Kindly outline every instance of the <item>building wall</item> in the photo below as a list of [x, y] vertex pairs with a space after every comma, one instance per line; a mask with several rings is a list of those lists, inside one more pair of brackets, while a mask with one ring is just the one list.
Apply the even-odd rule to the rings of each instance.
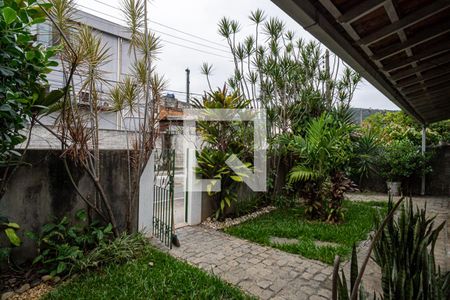
[[[1, 215], [7, 216], [12, 222], [18, 222], [21, 227], [19, 232], [24, 245], [13, 250], [13, 257], [22, 260], [35, 256], [36, 247], [35, 243], [23, 236], [26, 231], [38, 232], [43, 225], [51, 221], [55, 217], [60, 219], [64, 216], [72, 216], [80, 209], [88, 209], [86, 205], [76, 192], [66, 172], [63, 161], [59, 157], [62, 152], [55, 150], [28, 150], [24, 158], [25, 164], [17, 169], [8, 184], [6, 193], [0, 201], [0, 207]], [[126, 151], [109, 150], [100, 152], [101, 157], [100, 180], [105, 192], [111, 203], [119, 230], [126, 230], [128, 208], [127, 163]], [[93, 200], [96, 192], [93, 182], [87, 174], [72, 164], [69, 164], [75, 181], [83, 194]], [[137, 225], [137, 211], [133, 211], [130, 217], [133, 225], [134, 230]]]

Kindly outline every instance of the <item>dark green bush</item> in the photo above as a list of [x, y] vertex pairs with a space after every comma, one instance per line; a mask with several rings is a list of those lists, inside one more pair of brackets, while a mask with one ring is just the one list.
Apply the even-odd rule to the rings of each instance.
[[0, 5], [0, 114], [0, 165], [8, 164], [21, 154], [13, 149], [26, 139], [21, 131], [25, 128], [26, 123], [59, 100], [62, 96], [62, 91], [54, 91], [46, 96], [46, 88], [47, 83], [46, 74], [50, 72], [50, 68], [58, 64], [50, 59], [55, 55], [56, 48], [46, 48], [35, 41], [34, 36], [31, 32], [31, 26], [46, 21], [46, 15], [42, 8], [48, 9], [51, 5], [47, 3], [39, 7], [36, 0], [1, 0]]
[[56, 275], [70, 274], [81, 259], [88, 253], [103, 243], [107, 242], [112, 236], [112, 228], [111, 223], [105, 226], [101, 225], [98, 221], [94, 221], [87, 224], [87, 213], [83, 210], [76, 212], [76, 224], [72, 224], [66, 216], [55, 223], [50, 223], [43, 225], [40, 234], [28, 233], [28, 236], [36, 241], [38, 245], [38, 254], [32, 263], [41, 267], [40, 272], [49, 274], [53, 276]]
[[75, 271], [83, 271], [88, 269], [95, 268], [109, 264], [123, 264], [144, 254], [146, 249], [149, 247], [149, 243], [147, 239], [144, 235], [140, 233], [130, 235], [128, 234], [124, 234], [113, 240], [102, 242], [94, 249], [79, 259], [75, 264]]

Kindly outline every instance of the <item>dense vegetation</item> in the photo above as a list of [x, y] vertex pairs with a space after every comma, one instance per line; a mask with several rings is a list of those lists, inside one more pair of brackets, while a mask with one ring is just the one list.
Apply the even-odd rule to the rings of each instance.
[[46, 21], [44, 9], [49, 9], [48, 5], [39, 6], [36, 1], [21, 1], [5, 0], [0, 2], [0, 76], [0, 166], [4, 166], [15, 162], [21, 154], [13, 149], [26, 139], [22, 130], [30, 122], [50, 106], [61, 98], [63, 92], [59, 91], [47, 94], [46, 90], [47, 84], [46, 74], [50, 71], [50, 67], [58, 64], [50, 59], [55, 55], [56, 48], [45, 48], [40, 44], [35, 42], [34, 36], [31, 32], [31, 26]]

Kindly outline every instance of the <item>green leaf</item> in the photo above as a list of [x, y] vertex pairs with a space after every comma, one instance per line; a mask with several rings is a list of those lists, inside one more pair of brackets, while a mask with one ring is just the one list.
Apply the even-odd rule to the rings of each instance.
[[36, 24], [43, 23], [46, 21], [46, 17], [39, 17], [35, 18], [32, 22], [32, 24]]
[[76, 215], [77, 219], [81, 221], [86, 221], [87, 219], [87, 214], [85, 210], [84, 209], [82, 209], [78, 211], [77, 210]]
[[25, 234], [25, 236], [31, 239], [32, 240], [37, 241], [38, 239], [38, 235], [35, 233], [30, 231], [26, 231]]
[[243, 180], [241, 176], [230, 176], [231, 179], [237, 182], [243, 182]]
[[8, 25], [12, 23], [16, 20], [17, 16], [17, 12], [13, 9], [9, 7], [6, 7], [2, 9], [2, 15], [5, 21]]
[[57, 265], [56, 273], [59, 274], [65, 271], [67, 267], [66, 263], [63, 262], [59, 262], [58, 267]]
[[28, 60], [32, 60], [35, 56], [35, 52], [33, 51], [27, 51], [25, 54], [26, 59]]
[[20, 226], [16, 223], [15, 223], [9, 222], [11, 223], [7, 223], [6, 226], [11, 227], [9, 228], [20, 229]]
[[5, 230], [5, 234], [6, 234], [11, 244], [18, 247], [19, 245], [20, 247], [21, 242], [20, 238], [17, 235], [15, 229], [10, 228], [6, 228]]
[[43, 255], [40, 255], [38, 256], [34, 259], [32, 263], [33, 265], [43, 260], [44, 256], [43, 258]]

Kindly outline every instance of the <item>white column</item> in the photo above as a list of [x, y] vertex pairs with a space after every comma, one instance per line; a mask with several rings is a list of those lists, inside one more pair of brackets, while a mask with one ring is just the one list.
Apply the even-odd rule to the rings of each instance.
[[150, 235], [152, 233], [153, 225], [153, 201], [154, 171], [154, 154], [153, 152], [148, 161], [140, 178], [139, 187], [138, 219], [138, 230], [146, 233]]
[[[421, 149], [422, 155], [425, 155], [426, 149], [426, 126], [424, 125], [422, 125], [422, 147]], [[426, 178], [425, 174], [423, 174], [421, 180], [421, 195], [425, 195], [426, 187]]]
[[185, 174], [186, 178], [185, 177], [186, 182], [184, 186], [185, 198], [185, 210], [187, 208], [187, 225], [196, 225], [201, 223], [202, 207], [202, 192], [193, 187], [196, 183], [196, 175], [194, 172], [194, 168], [196, 165], [195, 149], [199, 142], [198, 137], [195, 132], [195, 127], [187, 126], [185, 125], [183, 128], [183, 133], [184, 143], [183, 150], [185, 154], [184, 157]]

